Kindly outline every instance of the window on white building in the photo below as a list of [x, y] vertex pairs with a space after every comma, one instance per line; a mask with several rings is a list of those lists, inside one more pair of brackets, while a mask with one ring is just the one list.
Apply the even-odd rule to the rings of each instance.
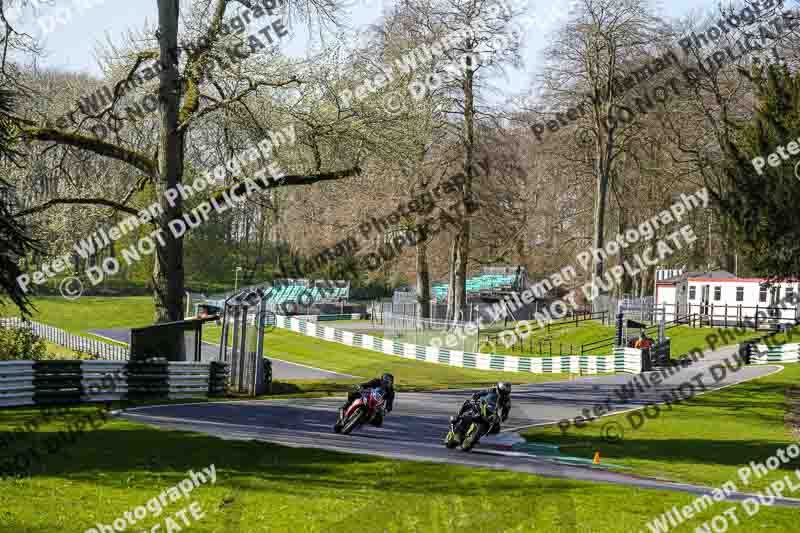
[[741, 303], [744, 299], [744, 287], [737, 287], [736, 290], [736, 301]]
[[689, 300], [695, 300], [696, 294], [696, 287], [692, 286], [689, 289]]
[[759, 303], [763, 303], [767, 302], [767, 288], [763, 286], [761, 286], [759, 292]]
[[790, 286], [785, 288], [784, 300], [788, 302], [791, 302], [794, 296], [794, 287]]
[[721, 288], [720, 286], [716, 286], [714, 289], [714, 300], [716, 301], [720, 301], [721, 299]]

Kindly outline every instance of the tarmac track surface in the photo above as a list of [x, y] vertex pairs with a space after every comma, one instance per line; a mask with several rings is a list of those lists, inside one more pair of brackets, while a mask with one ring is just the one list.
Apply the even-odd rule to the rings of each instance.
[[[471, 453], [445, 449], [442, 442], [450, 418], [473, 390], [398, 393], [393, 410], [381, 428], [366, 426], [357, 429], [349, 436], [335, 434], [332, 429], [342, 399], [296, 399], [151, 406], [130, 409], [119, 414], [124, 418], [168, 428], [201, 432], [229, 439], [260, 440], [295, 447], [308, 447], [410, 460], [440, 462], [511, 470], [574, 480], [617, 483], [637, 487], [681, 491], [700, 495], [710, 493], [710, 488], [641, 477], [600, 468], [569, 465], [549, 457], [498, 449], [480, 443]], [[664, 380], [660, 385], [637, 393], [635, 398], [622, 401], [616, 392], [620, 386], [632, 384], [636, 376], [626, 375], [592, 376], [571, 381], [515, 386], [512, 395], [512, 410], [504, 432], [550, 423], [580, 415], [583, 408], [593, 409], [596, 404], [608, 405], [615, 413], [640, 407], [650, 402], [663, 402], [662, 396], [691, 381], [699, 391], [703, 385], [710, 391], [780, 371], [780, 366], [742, 366], [718, 381], [711, 373], [711, 365], [719, 365], [732, 351], [728, 349], [708, 354], [706, 358]], [[800, 507], [800, 500], [776, 499], [775, 505]], [[742, 500], [747, 494], [731, 495], [731, 500]], [[572, 430], [577, 439], [580, 430]]]

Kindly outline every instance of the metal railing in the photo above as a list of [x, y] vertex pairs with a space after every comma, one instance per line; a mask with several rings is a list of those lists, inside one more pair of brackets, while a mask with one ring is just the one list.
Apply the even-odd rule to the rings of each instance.
[[89, 354], [106, 360], [127, 360], [129, 356], [129, 348], [105, 342], [95, 339], [78, 336], [56, 327], [16, 317], [0, 319], [0, 327], [15, 328], [25, 327], [41, 338], [77, 352]]

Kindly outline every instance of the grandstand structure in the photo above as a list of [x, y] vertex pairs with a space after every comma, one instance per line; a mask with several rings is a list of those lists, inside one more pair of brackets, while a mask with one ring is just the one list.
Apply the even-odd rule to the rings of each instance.
[[[491, 308], [499, 302], [506, 300], [519, 301], [519, 295], [530, 285], [527, 270], [522, 266], [485, 266], [476, 274], [466, 280], [466, 303], [457, 320], [475, 322], [481, 314], [487, 320], [491, 315]], [[379, 315], [416, 315], [416, 303], [415, 294], [412, 289], [401, 290], [394, 293], [392, 302], [383, 302], [378, 306], [373, 305], [373, 309]], [[447, 282], [438, 282], [431, 285], [431, 319], [445, 319], [448, 293]], [[521, 309], [514, 318], [526, 319], [533, 315], [525, 309]]]
[[262, 291], [266, 309], [272, 313], [286, 315], [319, 313], [327, 306], [336, 306], [340, 308], [350, 298], [350, 282], [343, 281], [296, 279], [276, 279], [270, 284], [253, 285], [249, 287], [244, 287], [235, 292], [230, 292], [214, 295], [194, 302], [195, 316], [200, 316], [202, 309], [215, 308], [222, 310], [225, 306], [225, 302], [232, 296], [246, 289]]
[[[523, 291], [528, 284], [527, 273], [525, 267], [496, 266], [494, 267], [484, 267], [477, 276], [469, 277], [466, 282], [467, 299], [481, 299], [496, 300]], [[431, 288], [432, 297], [439, 303], [447, 301], [448, 285], [444, 282], [433, 284]]]

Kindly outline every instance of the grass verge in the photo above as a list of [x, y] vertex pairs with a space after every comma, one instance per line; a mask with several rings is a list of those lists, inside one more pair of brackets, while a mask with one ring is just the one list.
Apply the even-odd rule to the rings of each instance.
[[[368, 379], [388, 371], [395, 375], [398, 390], [405, 391], [458, 388], [484, 387], [502, 380], [518, 383], [530, 383], [567, 380], [568, 374], [539, 374], [477, 370], [430, 363], [389, 355], [310, 337], [286, 330], [276, 329], [265, 334], [264, 343], [266, 356]], [[364, 379], [352, 380], [327, 380], [323, 382], [291, 382], [301, 389], [294, 392], [310, 392], [341, 388], [342, 383], [348, 385]], [[205, 326], [202, 337], [208, 342], [219, 342], [220, 330], [219, 326]]]
[[[0, 480], [3, 505], [0, 509], [0, 530], [22, 533], [49, 533], [53, 531], [85, 531], [100, 523], [108, 525], [147, 503], [194, 472], [215, 465], [216, 483], [206, 482], [172, 504], [168, 498], [159, 516], [150, 512], [127, 529], [131, 531], [150, 530], [156, 523], [166, 532], [168, 518], [185, 527], [176, 513], [195, 501], [204, 515], [195, 521], [187, 511], [191, 531], [350, 533], [367, 518], [382, 531], [395, 533], [468, 531], [481, 532], [610, 532], [640, 530], [651, 517], [675, 505], [682, 506], [693, 500], [691, 495], [555, 479], [507, 471], [360, 456], [313, 449], [298, 449], [250, 441], [227, 441], [199, 434], [160, 430], [121, 420], [111, 420], [100, 428], [82, 435], [75, 443], [41, 459], [26, 478]], [[791, 531], [796, 521], [796, 509], [765, 509], [753, 520], [770, 531]], [[0, 409], [0, 430], [11, 431], [11, 424], [37, 415], [34, 409]], [[55, 423], [39, 427], [29, 438], [44, 439], [63, 428]], [[720, 504], [687, 523], [696, 526], [724, 509]]]
[[[90, 337], [85, 331], [92, 329], [129, 328], [153, 324], [154, 314], [153, 299], [149, 295], [140, 297], [82, 297], [73, 301], [58, 297], [39, 297], [31, 299], [36, 309], [31, 315], [32, 320], [63, 329], [74, 334]], [[11, 316], [18, 316], [14, 307]], [[10, 307], [6, 311], [12, 311]]]
[[[532, 441], [558, 444], [565, 453], [590, 459], [597, 450], [610, 463], [631, 467], [635, 473], [713, 486], [731, 480], [742, 490], [759, 489], [799, 467], [800, 459], [794, 461], [745, 487], [739, 481], [737, 470], [752, 461], [763, 462], [778, 450], [796, 441], [784, 421], [787, 411], [786, 390], [800, 380], [800, 364], [786, 365], [780, 372], [718, 391], [697, 396], [679, 405], [661, 406], [661, 411], [640, 425], [638, 416], [629, 413], [601, 418], [580, 429], [571, 428], [563, 435], [557, 426], [537, 428], [525, 431], [524, 437]], [[608, 442], [603, 433], [612, 425], [617, 432], [621, 426], [625, 437], [618, 442]]]

